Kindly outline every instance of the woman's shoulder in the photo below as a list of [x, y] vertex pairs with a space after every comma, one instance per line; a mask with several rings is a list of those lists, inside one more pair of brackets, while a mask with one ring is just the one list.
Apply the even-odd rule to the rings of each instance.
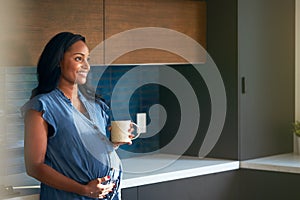
[[29, 109], [33, 109], [38, 111], [42, 111], [44, 110], [46, 105], [48, 104], [52, 104], [54, 102], [53, 99], [56, 95], [54, 90], [48, 93], [40, 94], [39, 94], [35, 96], [26, 102], [21, 108], [21, 112], [23, 113], [27, 111]]
[[55, 90], [50, 91], [52, 92], [47, 93], [39, 94], [30, 99], [28, 102], [33, 102], [46, 101], [50, 101], [57, 96], [57, 91]]

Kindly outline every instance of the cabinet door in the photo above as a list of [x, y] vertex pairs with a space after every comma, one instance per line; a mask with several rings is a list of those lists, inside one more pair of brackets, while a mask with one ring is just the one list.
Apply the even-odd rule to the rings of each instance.
[[[240, 153], [241, 159], [246, 159], [288, 152], [292, 152], [292, 143], [291, 124], [294, 119], [294, 46], [294, 0], [288, 0], [283, 3], [279, 0], [267, 0], [263, 1], [257, 0], [252, 1], [244, 0], [240, 0], [238, 9], [239, 25], [239, 57], [240, 77], [242, 82], [240, 93], [240, 116], [241, 136]], [[262, 9], [267, 7], [269, 9]]]
[[[88, 0], [83, 2], [79, 0], [68, 0], [54, 1], [50, 0], [36, 1], [23, 1], [15, 0], [9, 2], [5, 13], [8, 15], [2, 18], [7, 20], [6, 28], [2, 30], [3, 36], [0, 40], [1, 46], [6, 46], [5, 57], [5, 65], [16, 66], [36, 66], [39, 57], [46, 43], [58, 32], [67, 31], [78, 33], [85, 36], [90, 50], [91, 50], [103, 40], [103, 0], [96, 1], [92, 0]], [[103, 59], [101, 56], [102, 52], [98, 52], [99, 58]], [[101, 63], [98, 58], [97, 63]]]
[[236, 171], [229, 171], [231, 172], [226, 172], [208, 175], [171, 181], [148, 185], [140, 186], [138, 189], [138, 200], [203, 200], [238, 200], [238, 179], [236, 175]]
[[122, 194], [122, 200], [137, 200], [138, 198], [138, 187], [134, 187], [130, 188], [125, 188], [121, 190]]
[[[206, 1], [182, 0], [125, 0], [110, 0], [105, 2], [105, 38], [107, 39], [116, 34], [136, 28], [151, 27], [160, 27], [178, 31], [190, 37], [199, 43], [204, 47], [206, 46]], [[186, 63], [186, 60], [175, 54], [169, 51], [150, 48], [146, 48], [126, 53], [114, 60], [114, 63], [119, 64], [153, 63]], [[106, 54], [113, 53], [121, 47], [128, 47], [133, 46], [136, 44], [143, 45], [144, 42], [135, 37], [120, 43], [105, 47], [105, 58], [110, 57]], [[196, 54], [192, 48], [187, 48], [183, 50], [186, 51], [191, 55]], [[176, 46], [176, 42], [167, 44], [175, 48], [183, 48], [180, 46]], [[163, 33], [158, 37], [163, 40], [169, 38]], [[157, 38], [151, 38], [151, 33], [149, 36], [150, 40], [156, 40]]]

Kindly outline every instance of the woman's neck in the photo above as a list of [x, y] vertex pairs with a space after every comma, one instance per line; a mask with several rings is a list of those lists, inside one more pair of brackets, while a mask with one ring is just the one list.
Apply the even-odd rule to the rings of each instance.
[[78, 88], [77, 84], [75, 84], [71, 86], [67, 85], [63, 85], [59, 84], [58, 87], [64, 94], [67, 98], [71, 100], [71, 101], [78, 98]]

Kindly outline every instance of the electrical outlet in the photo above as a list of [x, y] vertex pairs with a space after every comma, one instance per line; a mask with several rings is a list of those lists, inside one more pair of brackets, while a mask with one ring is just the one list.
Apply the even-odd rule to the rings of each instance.
[[146, 133], [146, 113], [137, 113], [137, 126], [138, 124], [137, 132], [140, 133]]

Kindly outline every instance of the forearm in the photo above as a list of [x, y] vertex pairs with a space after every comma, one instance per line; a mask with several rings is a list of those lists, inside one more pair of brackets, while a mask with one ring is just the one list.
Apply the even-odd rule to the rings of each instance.
[[57, 189], [75, 193], [81, 195], [86, 196], [88, 193], [86, 186], [86, 185], [81, 184], [72, 179], [67, 177], [45, 164], [40, 164], [40, 165], [32, 167], [27, 167], [27, 173], [41, 182], [47, 185]]

